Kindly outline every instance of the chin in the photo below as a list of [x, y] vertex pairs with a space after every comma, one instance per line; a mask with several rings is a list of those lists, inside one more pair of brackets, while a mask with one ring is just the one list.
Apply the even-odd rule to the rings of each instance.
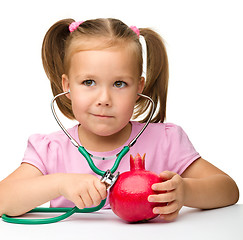
[[82, 124], [80, 125], [84, 127], [82, 128], [85, 129], [86, 133], [90, 134], [95, 135], [98, 137], [110, 137], [115, 136], [121, 134], [122, 131], [126, 129], [126, 126], [128, 126], [128, 124], [121, 124], [108, 123], [104, 124], [96, 123], [92, 123], [94, 124], [85, 125], [87, 124], [82, 125]]

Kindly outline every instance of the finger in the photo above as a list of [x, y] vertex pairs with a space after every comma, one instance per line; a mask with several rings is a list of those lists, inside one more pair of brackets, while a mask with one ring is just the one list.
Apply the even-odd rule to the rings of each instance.
[[172, 221], [176, 219], [179, 213], [179, 210], [176, 211], [170, 214], [160, 215], [160, 218], [166, 221]]
[[96, 188], [100, 195], [102, 200], [106, 198], [107, 196], [107, 189], [105, 183], [103, 183], [99, 180], [97, 181], [95, 181], [94, 184], [95, 188]]
[[81, 197], [77, 195], [78, 196], [74, 197], [72, 201], [75, 205], [76, 206], [80, 209], [86, 208], [85, 207], [85, 205]]
[[87, 192], [84, 193], [80, 196], [85, 205], [85, 207], [91, 207], [93, 205], [93, 201], [89, 194], [88, 190]]
[[97, 206], [99, 205], [102, 199], [101, 195], [100, 194], [95, 187], [93, 187], [89, 189], [89, 194], [91, 198], [94, 205]]
[[176, 181], [173, 181], [173, 179], [169, 180], [165, 181], [167, 182], [156, 183], [152, 185], [152, 190], [157, 191], [171, 191], [175, 189], [176, 189], [177, 183], [176, 185]]
[[148, 201], [151, 202], [165, 203], [172, 202], [176, 199], [175, 192], [173, 191], [169, 192], [160, 194], [152, 195], [151, 194], [148, 198]]
[[177, 201], [174, 201], [165, 206], [161, 207], [155, 207], [153, 210], [153, 211], [155, 214], [159, 214], [166, 215], [171, 214], [177, 211], [179, 211], [180, 207], [179, 209], [179, 205]]
[[162, 180], [162, 181], [166, 181], [173, 178], [176, 174], [176, 173], [169, 171], [164, 171], [159, 174], [159, 175]]

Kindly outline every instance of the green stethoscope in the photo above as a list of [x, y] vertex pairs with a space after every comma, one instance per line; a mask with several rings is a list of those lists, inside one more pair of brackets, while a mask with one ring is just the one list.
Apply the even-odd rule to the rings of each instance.
[[[102, 176], [101, 181], [105, 183], [109, 189], [116, 181], [119, 175], [119, 171], [116, 175], [113, 175], [117, 169], [122, 158], [130, 149], [136, 142], [137, 140], [144, 131], [148, 125], [152, 118], [155, 109], [154, 102], [151, 98], [147, 96], [142, 94], [137, 94], [140, 96], [145, 98], [150, 101], [151, 105], [151, 113], [145, 125], [130, 143], [121, 150], [117, 155], [104, 158], [91, 155], [92, 154], [88, 153], [84, 147], [79, 145], [76, 140], [72, 137], [63, 125], [57, 116], [56, 112], [54, 108], [54, 103], [58, 97], [70, 93], [70, 91], [64, 92], [57, 95], [52, 99], [51, 103], [51, 107], [54, 117], [61, 128], [70, 140], [71, 142], [79, 151], [86, 159], [91, 169], [98, 175]], [[106, 203], [106, 199], [104, 199], [98, 206], [89, 208], [80, 209], [75, 206], [74, 208], [48, 208], [38, 207], [28, 212], [28, 213], [35, 212], [66, 212], [60, 216], [42, 219], [24, 219], [20, 218], [10, 217], [4, 214], [2, 216], [3, 221], [11, 223], [20, 224], [43, 224], [54, 223], [62, 220], [70, 216], [75, 213], [88, 213], [97, 211], [101, 209]], [[102, 160], [107, 159], [112, 159], [116, 158], [115, 162], [113, 166], [110, 170], [104, 171], [101, 170], [96, 167], [92, 159], [93, 158]]]

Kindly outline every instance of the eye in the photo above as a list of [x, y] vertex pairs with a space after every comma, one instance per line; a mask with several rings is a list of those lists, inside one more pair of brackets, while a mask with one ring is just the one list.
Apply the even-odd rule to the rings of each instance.
[[90, 79], [88, 80], [86, 80], [82, 82], [82, 84], [89, 87], [90, 86], [95, 86], [95, 81]]
[[115, 87], [119, 88], [123, 88], [127, 86], [127, 85], [128, 84], [123, 81], [116, 81], [114, 84]]

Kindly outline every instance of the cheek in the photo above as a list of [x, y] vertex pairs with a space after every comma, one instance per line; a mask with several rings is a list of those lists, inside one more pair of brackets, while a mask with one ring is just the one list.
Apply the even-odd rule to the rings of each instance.
[[127, 99], [125, 99], [121, 101], [120, 100], [119, 106], [120, 104], [121, 113], [123, 116], [124, 117], [125, 117], [130, 119], [132, 117], [134, 109], [135, 103], [135, 98], [134, 100], [126, 98]]
[[[78, 114], [82, 114], [87, 108], [89, 105], [89, 101], [88, 101], [89, 99], [82, 96], [84, 95], [80, 94], [73, 94], [73, 96], [71, 96], [72, 108], [74, 115], [77, 116]], [[76, 97], [73, 97], [74, 96]]]

